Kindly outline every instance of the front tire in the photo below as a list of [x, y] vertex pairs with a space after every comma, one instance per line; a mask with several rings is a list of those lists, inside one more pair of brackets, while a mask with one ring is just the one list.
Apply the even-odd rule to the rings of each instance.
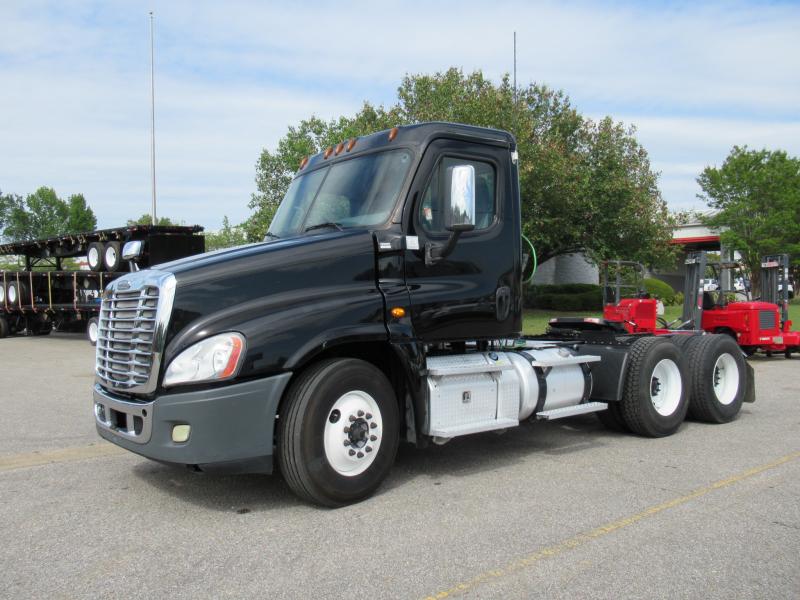
[[674, 433], [684, 420], [688, 409], [686, 366], [682, 355], [678, 348], [665, 337], [647, 337], [638, 340], [632, 345], [629, 357], [629, 365], [626, 375], [621, 410], [626, 424], [632, 432], [648, 437], [663, 437]]
[[399, 413], [395, 393], [385, 375], [370, 363], [356, 359], [331, 359], [312, 366], [294, 382], [281, 409], [278, 428], [277, 453], [281, 472], [293, 492], [303, 499], [323, 506], [336, 507], [360, 501], [373, 493], [388, 474], [394, 461], [399, 441]]

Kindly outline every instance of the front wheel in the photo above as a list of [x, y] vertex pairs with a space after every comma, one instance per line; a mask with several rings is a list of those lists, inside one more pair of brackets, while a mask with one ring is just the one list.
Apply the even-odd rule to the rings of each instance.
[[290, 488], [303, 499], [323, 506], [338, 507], [364, 499], [375, 491], [388, 474], [394, 461], [399, 441], [399, 413], [395, 394], [385, 375], [370, 363], [356, 359], [330, 359], [313, 366], [299, 376], [290, 389], [280, 413], [277, 446], [280, 469]]

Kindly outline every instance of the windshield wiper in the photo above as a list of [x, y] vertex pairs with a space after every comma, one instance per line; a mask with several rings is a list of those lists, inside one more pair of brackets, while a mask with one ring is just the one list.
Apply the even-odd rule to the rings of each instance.
[[309, 226], [304, 229], [304, 233], [312, 230], [330, 227], [336, 228], [339, 231], [343, 231], [343, 228], [340, 223], [334, 222], [325, 222]]
[[265, 239], [268, 238], [276, 239], [280, 239], [280, 236], [268, 231], [265, 235]]

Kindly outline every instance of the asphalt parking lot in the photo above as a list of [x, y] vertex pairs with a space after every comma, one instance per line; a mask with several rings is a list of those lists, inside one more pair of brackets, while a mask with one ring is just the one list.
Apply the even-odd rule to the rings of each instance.
[[426, 450], [402, 447], [393, 474], [376, 496], [360, 504], [337, 510], [318, 509], [297, 501], [279, 477], [198, 475], [153, 463], [102, 442], [95, 433], [91, 408], [94, 351], [82, 337], [56, 334], [46, 338], [0, 339], [0, 598], [190, 597], [351, 598], [532, 598], [799, 598], [800, 584], [800, 360], [754, 358], [758, 402], [746, 405], [738, 421], [720, 427], [688, 422], [671, 438], [652, 440], [607, 432], [592, 416], [546, 423], [528, 423], [503, 435], [479, 434]]

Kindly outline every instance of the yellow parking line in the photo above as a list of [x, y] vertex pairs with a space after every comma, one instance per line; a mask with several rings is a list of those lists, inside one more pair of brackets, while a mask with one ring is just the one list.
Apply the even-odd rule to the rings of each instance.
[[606, 524], [563, 541], [511, 562], [503, 566], [481, 574], [470, 580], [426, 597], [426, 600], [433, 600], [453, 597], [478, 586], [512, 574], [524, 568], [529, 567], [542, 560], [562, 554], [569, 550], [582, 546], [596, 539], [637, 523], [645, 519], [703, 496], [713, 491], [733, 485], [763, 472], [777, 467], [800, 457], [800, 452], [794, 452], [769, 463], [761, 465], [695, 490], [687, 494], [648, 508], [638, 513]]
[[0, 457], [0, 472], [32, 467], [55, 463], [69, 462], [124, 454], [125, 450], [105, 442], [98, 443], [86, 446], [65, 448], [28, 453], [14, 454]]

